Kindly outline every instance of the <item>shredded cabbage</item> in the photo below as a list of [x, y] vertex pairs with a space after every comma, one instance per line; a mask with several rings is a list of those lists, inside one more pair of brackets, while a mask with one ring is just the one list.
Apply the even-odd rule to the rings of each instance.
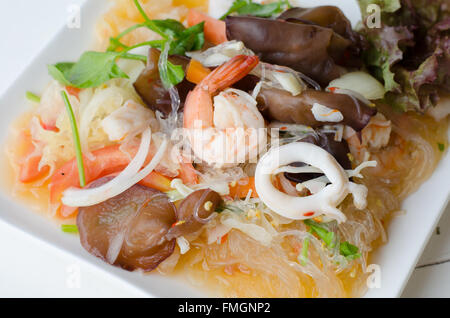
[[[114, 79], [95, 89], [83, 89], [79, 94], [79, 99], [69, 93], [69, 99], [74, 110], [79, 130], [83, 154], [89, 156], [91, 150], [101, 148], [112, 144], [101, 125], [102, 120], [123, 105], [125, 101], [130, 100], [142, 104], [141, 100], [135, 91], [129, 79]], [[37, 108], [36, 115], [32, 120], [31, 131], [33, 137], [42, 147], [42, 158], [39, 166], [48, 165], [53, 168], [72, 159], [75, 155], [70, 122], [65, 111], [59, 92], [65, 88], [53, 80], [43, 93], [40, 106]], [[142, 69], [144, 63], [137, 61], [125, 61], [122, 65], [131, 78]], [[43, 129], [42, 121], [55, 122], [56, 130]]]
[[269, 233], [262, 227], [256, 224], [243, 222], [240, 217], [236, 214], [232, 213], [225, 213], [221, 217], [221, 223], [231, 228], [237, 229], [264, 245], [268, 246], [272, 242], [273, 236]]

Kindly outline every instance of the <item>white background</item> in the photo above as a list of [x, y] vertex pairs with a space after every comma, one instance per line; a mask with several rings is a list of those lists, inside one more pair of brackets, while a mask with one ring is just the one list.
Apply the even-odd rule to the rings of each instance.
[[[139, 292], [82, 263], [71, 256], [60, 252], [49, 246], [31, 239], [25, 234], [7, 225], [0, 222], [0, 297], [135, 297], [142, 296]], [[67, 7], [71, 4], [81, 3], [85, 0], [0, 0], [0, 36], [2, 40], [0, 46], [0, 96], [33, 58], [65, 23], [68, 15]], [[416, 269], [404, 292], [404, 297], [450, 297], [450, 262], [445, 262], [450, 260], [450, 207], [448, 207], [439, 225], [440, 233], [433, 235], [418, 265], [422, 267]], [[80, 288], [74, 288], [77, 284], [71, 286], [72, 279], [80, 270]], [[11, 105], [0, 105], [0, 107], [14, 107]], [[24, 92], [28, 89], [24, 86]]]

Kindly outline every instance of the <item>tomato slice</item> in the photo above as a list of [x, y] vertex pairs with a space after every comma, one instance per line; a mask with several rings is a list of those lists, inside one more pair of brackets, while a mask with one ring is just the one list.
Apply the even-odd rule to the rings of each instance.
[[[103, 148], [92, 152], [94, 158], [92, 161], [84, 155], [83, 159], [86, 179], [86, 183], [90, 183], [95, 180], [122, 171], [129, 163], [132, 157], [120, 150], [118, 145]], [[76, 159], [72, 159], [55, 172], [52, 177], [50, 183], [50, 203], [62, 217], [67, 217], [73, 214], [77, 209], [65, 206], [59, 207], [63, 192], [70, 187], [79, 187], [79, 174]], [[171, 179], [155, 171], [153, 171], [140, 182], [139, 184], [164, 192], [171, 190], [170, 184]]]
[[47, 175], [49, 172], [49, 166], [44, 166], [39, 169], [39, 165], [42, 158], [42, 154], [37, 153], [34, 144], [32, 143], [32, 139], [31, 134], [27, 131], [22, 131], [19, 142], [20, 144], [20, 148], [24, 150], [20, 155], [21, 158], [19, 164], [19, 181], [23, 183], [30, 183], [40, 179]]
[[208, 15], [198, 11], [194, 9], [190, 9], [188, 15], [187, 20], [189, 27], [205, 21], [204, 30], [205, 39], [210, 42], [216, 45], [220, 44], [227, 41], [226, 32], [226, 26], [225, 22], [211, 17]]
[[71, 95], [75, 96], [78, 100], [79, 99], [79, 95], [80, 91], [82, 90], [76, 87], [70, 86], [66, 86], [65, 88], [67, 92]]
[[39, 117], [40, 124], [43, 129], [48, 131], [59, 132], [59, 130], [56, 126], [56, 121], [52, 121], [51, 123], [47, 123], [45, 122], [40, 118]]
[[23, 183], [30, 183], [38, 180], [46, 176], [49, 172], [49, 166], [44, 166], [39, 169], [39, 165], [42, 159], [42, 155], [34, 154], [30, 154], [24, 161], [20, 166], [19, 177], [19, 181]]
[[[131, 159], [124, 153], [120, 151], [119, 146], [112, 146], [97, 150], [92, 153], [95, 159], [91, 160], [84, 156], [83, 159], [86, 179], [86, 183], [89, 183], [97, 179], [124, 169]], [[73, 159], [65, 164], [53, 174], [50, 184], [50, 199], [51, 203], [56, 203], [60, 201], [63, 191], [71, 187], [79, 187], [79, 174], [76, 159]]]
[[195, 169], [192, 164], [192, 163], [183, 162], [183, 159], [180, 163], [179, 177], [183, 182], [184, 184], [189, 185], [193, 185], [198, 184], [198, 175]]

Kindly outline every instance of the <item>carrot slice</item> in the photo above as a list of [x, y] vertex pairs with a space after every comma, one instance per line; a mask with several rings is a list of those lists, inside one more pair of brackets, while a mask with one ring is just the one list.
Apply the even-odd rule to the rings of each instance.
[[198, 84], [210, 73], [211, 73], [211, 70], [203, 66], [199, 61], [192, 59], [189, 64], [187, 68], [187, 71], [186, 76], [187, 80], [193, 83]]
[[153, 171], [147, 176], [142, 180], [138, 183], [141, 185], [158, 190], [162, 192], [166, 192], [172, 190], [171, 185], [170, 187], [171, 181], [171, 179], [166, 177], [161, 174], [157, 172]]
[[252, 191], [251, 193], [251, 197], [253, 198], [257, 198], [258, 196], [255, 186], [255, 178], [253, 177], [249, 177], [240, 180], [236, 182], [237, 183], [229, 186], [230, 190], [230, 196], [233, 198], [246, 198], [250, 190]]
[[204, 29], [204, 34], [207, 41], [217, 45], [227, 41], [226, 32], [226, 25], [224, 21], [218, 20], [211, 17], [194, 9], [190, 9], [188, 15], [187, 22], [190, 27], [202, 22], [205, 22]]

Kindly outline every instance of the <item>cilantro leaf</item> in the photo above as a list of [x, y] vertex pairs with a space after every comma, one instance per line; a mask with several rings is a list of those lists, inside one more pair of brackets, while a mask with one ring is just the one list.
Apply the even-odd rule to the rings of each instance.
[[200, 50], [203, 46], [205, 41], [204, 38], [204, 26], [205, 22], [201, 22], [183, 31], [180, 37], [182, 39], [190, 36], [194, 36], [194, 42], [190, 43], [193, 44], [185, 49], [188, 51], [193, 50]]
[[[123, 48], [127, 52], [136, 46], [130, 47], [120, 42], [121, 38], [131, 32], [139, 28], [145, 27], [160, 34], [164, 39], [161, 41], [156, 41], [143, 42], [153, 47], [161, 49], [162, 45], [156, 43], [157, 42], [165, 42], [169, 40], [171, 41], [171, 48], [169, 52], [171, 54], [185, 55], [185, 51], [199, 50], [203, 47], [204, 41], [204, 22], [202, 22], [189, 28], [185, 28], [184, 25], [177, 21], [172, 19], [167, 19], [165, 20], [150, 20], [140, 24], [137, 24], [125, 30], [116, 37], [110, 38], [110, 44], [107, 50], [113, 52]], [[154, 46], [150, 45], [151, 42], [155, 42]], [[122, 56], [128, 58], [130, 57]]]
[[243, 15], [250, 15], [259, 17], [263, 17], [265, 18], [274, 16], [274, 15], [282, 12], [286, 8], [291, 8], [289, 1], [285, 0], [279, 0], [278, 2], [267, 4], [263, 4], [255, 3], [251, 0], [235, 0], [230, 8], [220, 19], [223, 20], [229, 15], [233, 13], [237, 13]]
[[205, 41], [204, 38], [204, 22], [202, 22], [187, 29], [186, 29], [178, 35], [176, 39], [172, 40], [170, 50], [169, 52], [172, 56], [173, 54], [184, 55], [188, 51], [194, 51], [199, 50], [202, 48]]
[[67, 73], [68, 75], [68, 73], [75, 63], [74, 63], [62, 62], [64, 63], [59, 63], [52, 65], [48, 65], [48, 71], [51, 76], [60, 83], [65, 86], [70, 86], [72, 85], [68, 79]]
[[181, 82], [184, 78], [184, 71], [181, 65], [175, 65], [171, 63], [168, 59], [168, 54], [169, 48], [173, 43], [169, 40], [163, 45], [160, 56], [158, 64], [160, 76], [162, 82], [165, 88], [168, 89], [176, 85]]
[[351, 260], [355, 259], [360, 257], [361, 255], [358, 251], [358, 247], [355, 246], [346, 241], [347, 242], [341, 242], [339, 248], [341, 256], [342, 255], [348, 259]]
[[185, 75], [184, 72], [183, 67], [180, 65], [175, 65], [173, 64], [169, 61], [167, 61], [168, 71], [168, 76], [169, 80], [172, 85], [176, 85], [183, 81]]
[[155, 26], [162, 32], [167, 36], [171, 36], [174, 37], [178, 35], [184, 31], [185, 29], [184, 25], [180, 22], [176, 20], [172, 19], [167, 19], [163, 20], [151, 20], [151, 26], [152, 24]]
[[[158, 48], [162, 51], [168, 46], [166, 54], [161, 54], [159, 66], [161, 79], [165, 87], [168, 88], [181, 82], [184, 77], [184, 72], [182, 67], [178, 65], [174, 65], [168, 61], [168, 54], [174, 54], [185, 55], [186, 51], [199, 50], [204, 46], [204, 22], [200, 23], [189, 28], [184, 27], [182, 23], [174, 19], [156, 20], [151, 20], [145, 13], [138, 0], [133, 1], [144, 19], [144, 22], [132, 26], [121, 32], [118, 36], [110, 38], [110, 45], [106, 52], [97, 52], [89, 51], [84, 53], [76, 63], [59, 63], [48, 66], [49, 74], [60, 83], [66, 86], [70, 86], [81, 88], [96, 87], [114, 78], [128, 78], [127, 74], [122, 71], [116, 63], [117, 58], [123, 58], [143, 61], [147, 61], [145, 56], [129, 53], [131, 50], [141, 46], [147, 46]], [[122, 37], [137, 29], [145, 27], [161, 35], [163, 39], [159, 40], [144, 42], [132, 46], [128, 46], [119, 41]]]
[[83, 54], [80, 59], [70, 70], [67, 74], [71, 83], [76, 87], [81, 88], [96, 87], [109, 80], [115, 78], [128, 78], [127, 74], [120, 69], [116, 63], [119, 53], [113, 52], [98, 52], [88, 51]]
[[249, 4], [249, 1], [247, 0], [235, 0], [232, 4], [228, 11], [221, 17], [220, 16], [220, 20], [224, 20], [227, 16], [235, 12], [237, 12], [241, 9]]
[[[334, 232], [327, 229], [326, 226], [317, 223], [311, 220], [304, 220], [304, 223], [310, 227], [310, 231], [314, 233], [325, 243], [328, 248], [334, 248], [336, 245], [336, 236]], [[357, 246], [353, 245], [346, 241], [344, 242], [337, 242], [339, 249], [340, 254], [345, 257], [349, 260], [353, 260], [359, 258], [361, 255]]]
[[280, 12], [280, 2], [276, 3], [273, 3], [265, 5], [256, 3], [251, 3], [246, 6], [243, 7], [238, 10], [238, 13], [244, 15], [251, 15], [259, 17], [270, 17], [275, 14]]
[[109, 80], [115, 78], [128, 78], [128, 76], [117, 66], [116, 61], [120, 54], [116, 52], [97, 52], [89, 51], [84, 53], [76, 63], [58, 63], [54, 65], [49, 65], [48, 69], [51, 76], [65, 86], [71, 86], [81, 88], [96, 87]]
[[310, 227], [312, 231], [320, 237], [330, 249], [335, 247], [335, 233], [326, 229], [326, 228], [313, 221], [309, 220], [305, 220], [304, 223]]

